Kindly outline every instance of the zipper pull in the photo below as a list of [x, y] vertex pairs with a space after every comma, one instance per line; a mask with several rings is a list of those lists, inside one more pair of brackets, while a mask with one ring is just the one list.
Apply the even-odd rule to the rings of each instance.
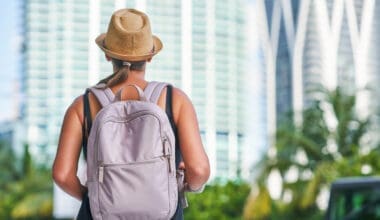
[[103, 183], [104, 175], [104, 166], [99, 166], [99, 183]]
[[169, 150], [167, 148], [167, 143], [168, 141], [165, 137], [163, 140], [163, 152], [164, 156], [167, 156], [169, 154]]
[[170, 174], [172, 171], [170, 159], [170, 155], [167, 156], [169, 171]]
[[163, 140], [163, 149], [164, 157], [166, 157], [168, 162], [169, 173], [173, 172], [172, 171], [170, 159], [170, 145], [166, 145], [169, 144], [168, 140], [169, 139], [165, 138]]

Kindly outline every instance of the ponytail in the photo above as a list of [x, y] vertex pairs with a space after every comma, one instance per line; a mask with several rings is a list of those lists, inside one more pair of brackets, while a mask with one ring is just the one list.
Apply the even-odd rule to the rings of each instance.
[[112, 62], [113, 66], [118, 70], [112, 74], [104, 79], [100, 80], [98, 84], [102, 83], [106, 84], [107, 87], [111, 87], [127, 79], [130, 70], [136, 70], [141, 71], [145, 69], [145, 67], [146, 61], [130, 62], [112, 58]]

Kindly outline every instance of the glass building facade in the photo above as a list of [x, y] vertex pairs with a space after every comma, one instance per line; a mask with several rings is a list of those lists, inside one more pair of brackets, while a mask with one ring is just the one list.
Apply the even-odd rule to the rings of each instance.
[[65, 110], [72, 101], [74, 97], [82, 93], [84, 86], [88, 84], [88, 47], [84, 42], [88, 42], [88, 1], [76, 1], [75, 3], [70, 1], [44, 1], [32, 0], [23, 2], [23, 34], [24, 38], [22, 60], [22, 91], [24, 95], [24, 101], [22, 105], [21, 113], [26, 130], [26, 142], [30, 144], [31, 150], [37, 161], [45, 162], [50, 161], [55, 150], [63, 115]]

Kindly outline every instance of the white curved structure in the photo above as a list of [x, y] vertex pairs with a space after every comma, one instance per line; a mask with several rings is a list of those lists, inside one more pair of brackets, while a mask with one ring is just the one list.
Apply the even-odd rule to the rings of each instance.
[[[357, 109], [360, 116], [367, 116], [378, 111], [380, 102], [376, 96], [380, 91], [378, 84], [380, 82], [379, 47], [380, 32], [379, 27], [380, 2], [373, 0], [257, 0], [257, 13], [260, 29], [260, 43], [263, 47], [266, 65], [268, 102], [268, 129], [270, 134], [274, 133], [280, 116], [290, 110], [295, 110], [295, 122], [300, 124], [301, 118], [298, 113], [314, 99], [308, 91], [312, 90], [316, 84], [321, 84], [330, 89], [340, 86], [348, 91], [354, 92], [358, 89]], [[371, 86], [371, 91], [359, 90]]]

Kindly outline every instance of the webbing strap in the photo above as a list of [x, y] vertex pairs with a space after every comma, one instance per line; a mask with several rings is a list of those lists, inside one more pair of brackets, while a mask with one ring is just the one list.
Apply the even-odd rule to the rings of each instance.
[[114, 94], [110, 88], [105, 86], [105, 84], [99, 84], [95, 86], [88, 89], [90, 89], [90, 90], [96, 97], [102, 106], [102, 107], [106, 106], [111, 103], [115, 99], [115, 95]]
[[169, 84], [162, 82], [151, 81], [153, 82], [149, 82], [149, 83], [145, 89], [144, 92], [147, 99], [148, 100], [153, 103], [157, 104], [159, 98], [163, 89]]

